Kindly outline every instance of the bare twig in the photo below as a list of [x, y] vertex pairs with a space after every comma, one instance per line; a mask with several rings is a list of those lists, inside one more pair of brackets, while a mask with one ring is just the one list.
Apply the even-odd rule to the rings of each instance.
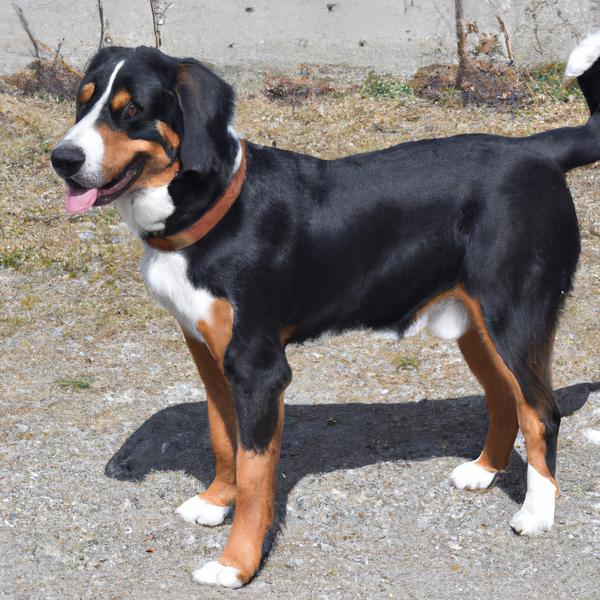
[[173, 3], [162, 0], [149, 0], [152, 14], [156, 48], [159, 48], [162, 44], [162, 38], [160, 28], [164, 23], [166, 14]]
[[100, 37], [98, 47], [99, 51], [104, 45], [105, 28], [104, 15], [102, 0], [97, 0], [99, 17], [100, 21]]
[[459, 64], [458, 65], [456, 81], [456, 87], [460, 88], [464, 72], [468, 65], [467, 46], [467, 35], [465, 29], [463, 0], [455, 0], [455, 15], [456, 25], [457, 51]]
[[27, 21], [25, 17], [22, 9], [17, 5], [13, 3], [13, 7], [16, 12], [20, 22], [23, 28], [27, 34], [34, 48], [35, 57], [39, 59], [40, 58], [39, 47], [38, 43], [36, 39], [31, 32]]
[[514, 63], [513, 55], [512, 52], [512, 48], [509, 36], [507, 29], [503, 20], [499, 14], [497, 14], [496, 18], [498, 22], [500, 31], [501, 31], [504, 37], [507, 52], [507, 56], [511, 65]]
[[155, 38], [155, 47], [160, 49], [161, 43], [161, 36], [158, 21], [157, 11], [158, 12], [155, 0], [149, 0], [150, 7], [152, 15], [153, 22], [153, 26]]
[[536, 43], [533, 48], [541, 55], [543, 55], [544, 51], [541, 44], [539, 36], [538, 13], [540, 2], [540, 0], [531, 0], [531, 11], [533, 23], [533, 32]]

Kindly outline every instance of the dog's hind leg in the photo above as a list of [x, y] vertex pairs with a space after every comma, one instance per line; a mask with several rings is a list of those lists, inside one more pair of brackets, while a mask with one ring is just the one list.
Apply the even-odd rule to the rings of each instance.
[[235, 500], [236, 486], [237, 421], [230, 387], [222, 371], [222, 361], [214, 357], [207, 345], [186, 335], [185, 338], [205, 387], [206, 392], [211, 442], [215, 460], [215, 477], [205, 492], [194, 496], [183, 503], [176, 511], [184, 520], [208, 526], [220, 525], [229, 513]]
[[465, 463], [455, 468], [450, 477], [454, 485], [460, 489], [478, 490], [487, 488], [493, 483], [497, 472], [505, 469], [508, 463], [518, 429], [517, 410], [518, 393], [513, 384], [512, 378], [507, 377], [505, 369], [485, 330], [481, 329], [479, 322], [480, 318], [473, 303], [469, 303], [471, 326], [458, 342], [464, 357], [471, 370], [485, 391], [488, 410], [488, 431], [484, 447], [480, 455], [476, 460]]
[[554, 521], [555, 497], [559, 495], [559, 487], [555, 478], [557, 443], [561, 416], [553, 394], [549, 373], [549, 367], [553, 332], [536, 349], [519, 369], [519, 374], [523, 395], [518, 405], [518, 415], [519, 425], [525, 439], [528, 465], [527, 478], [527, 493], [523, 506], [514, 516], [510, 524], [514, 531], [522, 535], [535, 535], [551, 528]]
[[[552, 391], [550, 372], [551, 352], [560, 309], [571, 287], [580, 249], [577, 220], [572, 200], [562, 172], [532, 156], [529, 160], [515, 166], [510, 178], [505, 180], [493, 200], [483, 208], [476, 223], [465, 234], [464, 242], [467, 249], [462, 272], [464, 299], [479, 337], [497, 375], [492, 383], [485, 384], [490, 410], [490, 430], [481, 461], [494, 468], [505, 467], [514, 437], [514, 409], [509, 406], [508, 397], [514, 403], [518, 424], [524, 436], [527, 453], [527, 491], [524, 504], [511, 521], [512, 528], [522, 535], [534, 535], [552, 527], [558, 486], [555, 477], [556, 453], [560, 415]], [[467, 350], [473, 334], [460, 343], [471, 365], [477, 362], [477, 352]], [[474, 371], [485, 378], [486, 369], [476, 365]]]
[[460, 346], [470, 366], [486, 391], [489, 410], [489, 429], [484, 450], [476, 461], [462, 465], [453, 472], [452, 479], [458, 487], [473, 489], [491, 484], [495, 472], [505, 467], [509, 459], [517, 429], [517, 421], [525, 439], [528, 465], [527, 492], [524, 504], [511, 521], [511, 526], [518, 534], [534, 535], [552, 527], [558, 485], [555, 479], [556, 449], [560, 415], [552, 393], [550, 381], [550, 358], [556, 314], [549, 314], [543, 319], [531, 317], [529, 325], [540, 324], [540, 331], [536, 332], [516, 325], [523, 322], [524, 304], [517, 303], [508, 311], [499, 311], [508, 315], [492, 339], [478, 301], [464, 294], [463, 299], [470, 312], [472, 327], [460, 340]]

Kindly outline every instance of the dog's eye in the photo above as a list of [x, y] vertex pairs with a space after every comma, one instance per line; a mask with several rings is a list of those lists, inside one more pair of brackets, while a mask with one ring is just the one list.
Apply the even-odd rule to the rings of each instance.
[[132, 102], [131, 101], [125, 108], [123, 115], [125, 119], [131, 118], [136, 116], [142, 112], [142, 108], [138, 105]]

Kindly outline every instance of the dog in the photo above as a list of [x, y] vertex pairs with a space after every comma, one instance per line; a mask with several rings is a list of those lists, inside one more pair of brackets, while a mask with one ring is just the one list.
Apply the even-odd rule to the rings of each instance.
[[192, 572], [196, 582], [235, 588], [250, 582], [260, 565], [263, 543], [274, 519], [275, 480], [284, 415], [284, 391], [292, 378], [284, 347], [330, 332], [363, 327], [409, 335], [426, 326], [442, 339], [456, 339], [465, 359], [486, 393], [490, 425], [481, 456], [454, 469], [450, 479], [459, 489], [486, 489], [507, 465], [519, 427], [526, 441], [528, 466], [526, 500], [509, 525], [520, 535], [534, 535], [552, 528], [558, 485], [554, 472], [560, 416], [550, 384], [551, 351], [559, 312], [570, 290], [580, 251], [577, 217], [565, 177], [567, 170], [600, 160], [600, 32], [585, 39], [570, 55], [566, 74], [578, 80], [592, 115], [584, 126], [558, 129], [523, 138], [467, 135], [405, 143], [383, 150], [329, 161], [245, 141], [233, 130], [234, 90], [200, 61], [170, 57], [153, 48], [104, 47], [91, 60], [77, 92], [76, 121], [50, 155], [53, 168], [67, 183], [66, 209], [70, 214], [115, 202], [127, 224], [143, 242], [141, 272], [150, 294], [176, 317], [205, 386], [216, 475], [207, 490], [183, 503], [176, 511], [186, 520], [213, 527], [222, 523], [235, 503], [233, 526], [221, 557]]

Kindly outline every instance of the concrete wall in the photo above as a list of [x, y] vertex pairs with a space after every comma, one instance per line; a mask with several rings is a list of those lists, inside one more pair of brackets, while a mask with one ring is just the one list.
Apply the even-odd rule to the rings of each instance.
[[[164, 51], [176, 55], [191, 55], [210, 62], [224, 72], [233, 70], [249, 73], [268, 68], [289, 69], [301, 63], [315, 63], [345, 66], [354, 71], [368, 68], [396, 74], [410, 74], [419, 66], [436, 62], [451, 62], [455, 59], [454, 0], [173, 0], [165, 15], [161, 30]], [[499, 34], [495, 13], [501, 14], [509, 32], [516, 61], [521, 64], [565, 60], [577, 39], [600, 24], [600, 0], [465, 0], [467, 20], [476, 23], [480, 32]], [[64, 57], [81, 67], [98, 46], [99, 24], [96, 0], [15, 0], [23, 9], [35, 36], [54, 47], [63, 39], [62, 50]], [[102, 0], [112, 43], [124, 45], [155, 44], [149, 0]], [[3, 17], [0, 21], [0, 71], [7, 72], [23, 66], [32, 58], [31, 45], [19, 24], [10, 0], [0, 0]], [[477, 34], [469, 36], [473, 47], [477, 41]]]

